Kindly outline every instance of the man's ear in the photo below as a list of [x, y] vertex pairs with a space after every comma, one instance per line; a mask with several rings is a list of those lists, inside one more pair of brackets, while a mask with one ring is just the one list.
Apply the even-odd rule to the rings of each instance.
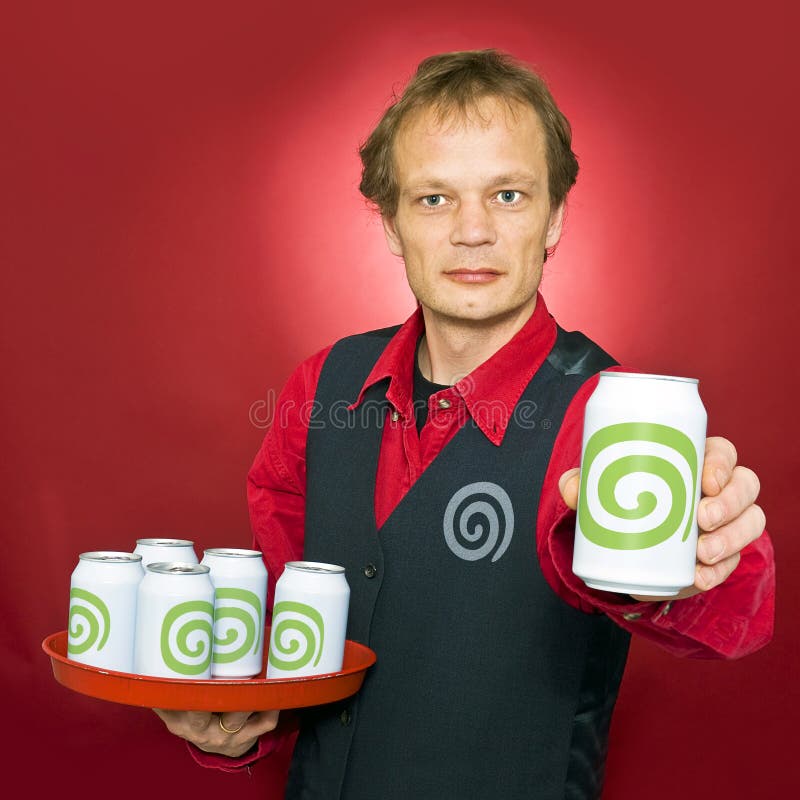
[[403, 257], [403, 250], [401, 240], [397, 230], [394, 217], [388, 217], [386, 214], [381, 217], [385, 235], [389, 249], [396, 256]]
[[556, 208], [550, 214], [546, 237], [545, 249], [549, 249], [555, 247], [558, 243], [561, 237], [566, 201], [564, 201]]

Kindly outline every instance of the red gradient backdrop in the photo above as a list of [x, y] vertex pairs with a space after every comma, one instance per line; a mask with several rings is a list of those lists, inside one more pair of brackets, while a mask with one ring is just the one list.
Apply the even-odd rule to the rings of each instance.
[[378, 222], [357, 194], [357, 146], [421, 58], [437, 51], [493, 46], [510, 51], [540, 68], [573, 125], [581, 167], [562, 244], [546, 270], [542, 290], [562, 326], [582, 329], [619, 358], [654, 371], [699, 376], [712, 433], [729, 436], [763, 481], [762, 497], [779, 560], [778, 623], [774, 643], [751, 658], [732, 663], [681, 661], [636, 641], [613, 725], [606, 799], [788, 796], [795, 788], [798, 581], [793, 576], [799, 550], [791, 514], [800, 460], [796, 438], [797, 251], [797, 54], [787, 2], [764, 0], [737, 14], [718, 2], [487, 3], [410, 1], [403, 4], [145, 3], [21, 3], [0, 28], [2, 123], [2, 459], [4, 568], [0, 654], [3, 691], [4, 763], [35, 786], [57, 792], [78, 784], [83, 800], [199, 793], [243, 798], [277, 796], [283, 761], [261, 762], [248, 777], [199, 769], [151, 712], [81, 697], [56, 684], [39, 643], [47, 633], [65, 628], [70, 574], [80, 552], [97, 548], [130, 549], [138, 536], [168, 535], [193, 538], [199, 547], [250, 544], [244, 477], [263, 435], [275, 394], [298, 361], [343, 334], [404, 320], [413, 305], [399, 262], [387, 254]]

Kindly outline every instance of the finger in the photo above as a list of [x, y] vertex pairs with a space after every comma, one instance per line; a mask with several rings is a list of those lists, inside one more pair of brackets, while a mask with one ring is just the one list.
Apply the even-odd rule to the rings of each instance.
[[196, 742], [194, 744], [200, 749], [206, 752], [223, 755], [232, 758], [237, 758], [248, 752], [258, 741], [257, 737], [253, 737], [249, 739], [225, 742], [221, 744], [212, 742], [204, 744]]
[[701, 535], [698, 540], [697, 553], [698, 561], [708, 565], [712, 565], [727, 557], [739, 552], [763, 533], [766, 522], [765, 515], [760, 506], [753, 504], [746, 508], [744, 512], [731, 522], [718, 528], [714, 532]]
[[238, 734], [249, 737], [258, 736], [274, 729], [277, 725], [280, 711], [275, 710], [257, 712], [226, 712], [219, 716], [226, 728], [236, 731], [236, 734], [229, 734], [232, 738]]
[[580, 482], [580, 468], [574, 468], [563, 473], [559, 480], [559, 490], [566, 505], [573, 510], [577, 509]]
[[[217, 716], [217, 725], [210, 728], [205, 737], [195, 741], [196, 745], [207, 752], [219, 753], [231, 757], [237, 757], [243, 755], [256, 743], [259, 736], [272, 730], [278, 725], [279, 710], [256, 712], [226, 712]], [[229, 729], [236, 732], [228, 733], [219, 726], [220, 721]]]
[[219, 724], [230, 731], [238, 732], [242, 729], [250, 716], [251, 712], [224, 712], [219, 715]]
[[728, 440], [722, 437], [707, 437], [706, 442], [701, 484], [703, 494], [713, 496], [718, 494], [729, 482], [737, 462], [737, 452], [733, 444]]
[[192, 731], [203, 732], [211, 725], [213, 716], [211, 712], [203, 711], [186, 711], [186, 722], [188, 726]]
[[253, 736], [259, 736], [270, 731], [274, 730], [278, 722], [280, 712], [277, 709], [252, 713], [242, 730], [242, 735]]
[[712, 531], [736, 519], [750, 506], [755, 502], [760, 490], [760, 481], [754, 472], [746, 467], [736, 466], [733, 470], [730, 480], [720, 493], [715, 496], [702, 498], [698, 508], [698, 524], [700, 529], [704, 531]]
[[211, 723], [212, 717], [212, 712], [182, 711], [153, 708], [153, 710], [162, 720], [169, 731], [175, 735], [194, 741], [204, 739]]
[[[232, 757], [239, 757], [251, 749], [261, 735], [275, 729], [277, 725], [279, 714], [278, 710], [270, 711], [256, 712], [249, 714], [240, 731], [227, 737], [225, 741], [215, 743], [216, 751]], [[228, 727], [228, 712], [225, 716], [226, 727]]]
[[721, 584], [728, 578], [738, 565], [741, 557], [738, 552], [713, 565], [707, 565], [699, 564], [696, 566], [695, 581], [695, 585], [700, 591], [705, 592]]

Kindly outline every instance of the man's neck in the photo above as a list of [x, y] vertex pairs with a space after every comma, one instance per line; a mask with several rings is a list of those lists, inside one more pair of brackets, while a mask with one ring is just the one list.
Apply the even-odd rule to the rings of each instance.
[[517, 334], [532, 316], [536, 302], [535, 296], [531, 302], [513, 313], [491, 322], [470, 323], [441, 316], [423, 306], [423, 315], [425, 322], [425, 334], [419, 348], [418, 363], [423, 376], [434, 383], [445, 385], [453, 385], [490, 358]]

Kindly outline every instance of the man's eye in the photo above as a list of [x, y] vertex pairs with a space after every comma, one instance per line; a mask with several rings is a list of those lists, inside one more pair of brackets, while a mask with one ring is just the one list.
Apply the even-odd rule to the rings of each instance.
[[441, 195], [429, 195], [422, 198], [423, 205], [430, 207], [434, 207], [440, 205], [443, 199]]
[[498, 192], [497, 197], [502, 204], [513, 204], [517, 202], [521, 199], [521, 192], [514, 190], [503, 190]]

